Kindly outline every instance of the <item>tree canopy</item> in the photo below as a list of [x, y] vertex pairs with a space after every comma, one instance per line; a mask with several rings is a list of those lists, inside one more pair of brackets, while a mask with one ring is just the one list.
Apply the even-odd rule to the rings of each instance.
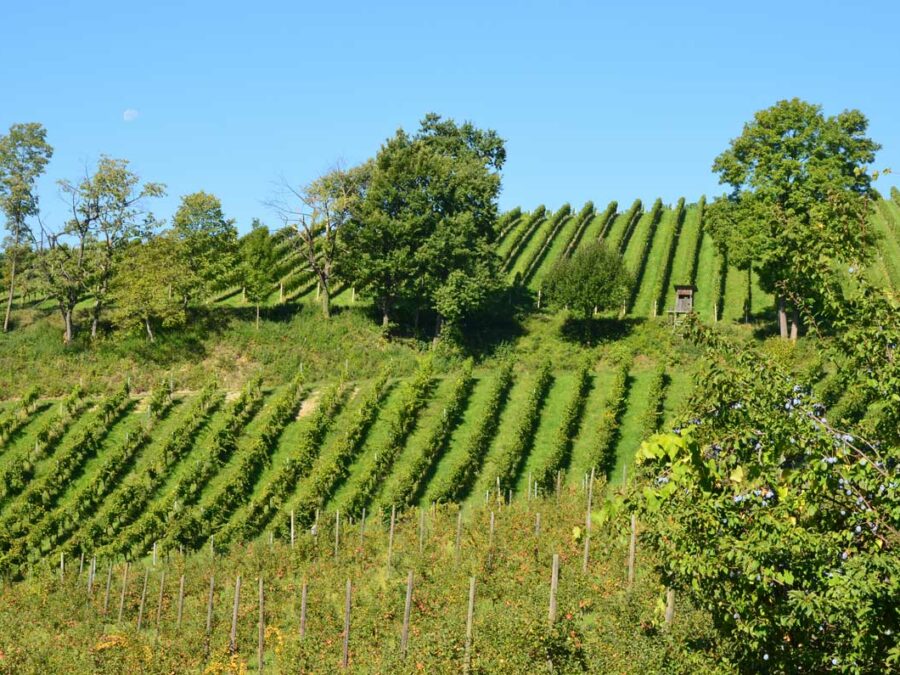
[[181, 254], [187, 262], [191, 277], [184, 286], [186, 293], [185, 300], [208, 300], [211, 294], [232, 282], [238, 261], [237, 232], [234, 221], [225, 218], [220, 199], [214, 195], [201, 191], [183, 196], [172, 222], [173, 233], [181, 248]]
[[799, 328], [798, 304], [801, 298], [819, 298], [823, 286], [832, 282], [832, 267], [852, 263], [857, 267], [870, 251], [872, 237], [865, 220], [866, 202], [873, 194], [869, 169], [880, 146], [866, 136], [869, 120], [855, 109], [826, 118], [820, 106], [794, 99], [781, 101], [757, 113], [712, 165], [721, 183], [729, 185], [732, 192], [713, 201], [706, 215], [708, 229], [731, 263], [745, 269], [750, 265], [759, 272], [762, 289], [778, 296], [781, 313], [781, 333], [786, 336], [785, 304], [793, 308], [793, 337]]
[[381, 311], [385, 326], [399, 307], [413, 312], [430, 311], [454, 324], [481, 308], [492, 289], [497, 287], [497, 261], [493, 251], [501, 169], [505, 160], [504, 144], [494, 131], [478, 129], [468, 122], [461, 125], [433, 114], [426, 116], [414, 136], [400, 130], [382, 146], [374, 160], [362, 200], [343, 230], [341, 267], [358, 289], [371, 295]]
[[627, 269], [621, 255], [609, 248], [602, 242], [594, 242], [581, 248], [571, 257], [561, 257], [549, 272], [543, 285], [549, 303], [558, 308], [568, 307], [583, 314], [585, 318], [591, 317], [595, 311], [606, 311], [620, 308], [628, 298], [633, 281], [632, 275]]

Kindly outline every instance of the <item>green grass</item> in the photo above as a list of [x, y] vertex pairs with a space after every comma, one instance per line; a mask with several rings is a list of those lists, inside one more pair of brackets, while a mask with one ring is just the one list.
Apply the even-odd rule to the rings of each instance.
[[628, 223], [627, 215], [629, 214], [627, 210], [618, 214], [610, 227], [606, 240], [610, 248], [617, 250], [621, 241], [624, 236]]
[[394, 463], [391, 473], [384, 482], [375, 498], [375, 502], [379, 503], [381, 495], [393, 495], [400, 476], [404, 475], [408, 468], [423, 451], [423, 447], [431, 436], [432, 431], [440, 420], [443, 411], [454, 385], [454, 378], [448, 377], [440, 380], [437, 384], [432, 398], [419, 415], [414, 429], [401, 452]]
[[719, 256], [711, 237], [705, 232], [701, 244], [697, 269], [696, 291], [694, 297], [694, 308], [702, 320], [711, 323], [714, 319], [716, 298], [718, 291], [719, 275]]
[[654, 376], [654, 368], [646, 363], [636, 364], [629, 376], [632, 380], [625, 411], [622, 419], [619, 438], [616, 448], [616, 457], [613, 471], [610, 477], [610, 484], [621, 484], [623, 473], [623, 467], [627, 466], [630, 473], [636, 450], [643, 439], [642, 420], [648, 404], [648, 396]]
[[524, 276], [528, 265], [540, 249], [543, 244], [546, 237], [553, 225], [552, 213], [548, 213], [547, 218], [542, 221], [526, 244], [520, 251], [509, 271], [508, 275], [510, 279], [514, 278], [517, 273], [521, 276]]
[[543, 259], [534, 272], [528, 282], [528, 288], [534, 291], [541, 287], [543, 280], [546, 275], [557, 261], [564, 253], [567, 246], [578, 227], [577, 217], [577, 213], [569, 217], [556, 234], [552, 241], [545, 252]]
[[693, 263], [696, 251], [696, 245], [698, 233], [700, 227], [699, 208], [695, 203], [686, 207], [685, 219], [677, 243], [664, 310], [668, 310], [674, 307], [675, 299], [674, 284], [683, 285], [691, 283]]
[[548, 394], [534, 438], [531, 451], [524, 463], [514, 491], [515, 494], [527, 493], [528, 485], [528, 475], [533, 473], [544, 464], [547, 457], [551, 451], [557, 432], [562, 423], [564, 411], [575, 390], [576, 380], [573, 372], [559, 372], [556, 376]]
[[368, 473], [374, 462], [376, 454], [382, 451], [388, 439], [390, 421], [396, 418], [396, 411], [403, 393], [403, 385], [393, 386], [387, 396], [376, 419], [369, 430], [361, 449], [349, 469], [348, 479], [339, 486], [326, 504], [326, 511], [343, 510], [346, 503], [356, 491], [359, 483]]
[[309, 494], [312, 478], [334, 462], [336, 453], [339, 448], [338, 443], [355, 420], [361, 404], [366, 398], [371, 387], [371, 383], [362, 383], [351, 393], [348, 401], [341, 410], [334, 421], [333, 426], [322, 445], [323, 450], [317, 458], [308, 474], [301, 479], [292, 499], [286, 501], [284, 511], [289, 513], [299, 501]]
[[644, 317], [652, 316], [657, 294], [659, 278], [664, 274], [664, 269], [670, 248], [673, 244], [674, 231], [676, 223], [675, 218], [675, 210], [668, 208], [664, 208], [647, 256], [646, 264], [640, 286], [630, 313], [635, 316]]
[[434, 492], [445, 474], [452, 471], [462, 461], [467, 442], [483, 415], [484, 408], [495, 379], [494, 374], [476, 373], [468, 405], [459, 424], [451, 435], [447, 450], [437, 463], [431, 480], [425, 489], [419, 505], [428, 506], [435, 499]]
[[738, 269], [733, 265], [729, 265], [727, 271], [722, 316], [723, 322], [745, 322], [745, 307], [748, 296], [747, 271]]
[[600, 421], [608, 406], [608, 390], [614, 379], [614, 370], [605, 368], [593, 374], [593, 385], [588, 395], [581, 426], [573, 444], [571, 458], [567, 472], [567, 483], [571, 485], [579, 485], [583, 475], [590, 471], [591, 463], [590, 458], [595, 449]]
[[37, 433], [49, 420], [57, 415], [59, 406], [56, 401], [52, 401], [37, 412], [31, 415], [27, 423], [15, 434], [0, 446], [0, 471], [5, 466], [4, 459], [22, 451], [22, 448], [33, 448]]

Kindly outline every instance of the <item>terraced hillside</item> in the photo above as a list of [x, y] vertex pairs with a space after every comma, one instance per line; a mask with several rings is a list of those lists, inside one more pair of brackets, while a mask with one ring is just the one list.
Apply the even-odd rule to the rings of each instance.
[[[627, 316], [649, 318], [666, 315], [674, 304], [674, 284], [696, 284], [695, 308], [704, 321], [746, 322], [774, 314], [774, 298], [761, 290], [756, 273], [739, 270], [722, 258], [704, 227], [705, 198], [689, 204], [683, 198], [673, 205], [665, 205], [659, 200], [649, 205], [636, 200], [626, 210], [617, 202], [611, 202], [602, 212], [590, 201], [577, 211], [567, 203], [553, 212], [541, 206], [529, 213], [517, 208], [502, 215], [498, 228], [498, 256], [509, 281], [521, 284], [536, 294], [549, 270], [560, 257], [569, 256], [589, 242], [602, 240], [621, 252], [638, 282], [626, 309]], [[890, 200], [878, 200], [871, 216], [872, 228], [878, 238], [878, 249], [867, 272], [873, 281], [898, 289], [900, 285], [900, 207]], [[269, 304], [294, 301], [311, 302], [319, 295], [313, 276], [298, 267], [300, 257], [285, 234], [283, 240], [280, 246], [286, 257], [279, 271], [282, 279], [269, 298]], [[347, 306], [357, 302], [356, 294], [349, 287], [338, 285], [333, 292], [332, 304]], [[215, 300], [223, 305], [238, 306], [242, 303], [240, 289], [230, 289]]]
[[[7, 573], [47, 556], [77, 555], [79, 551], [140, 556], [155, 548], [197, 550], [212, 538], [218, 545], [271, 533], [287, 537], [293, 513], [295, 526], [309, 526], [326, 513], [361, 519], [366, 513], [440, 502], [477, 503], [499, 486], [503, 496], [552, 490], [558, 475], [575, 484], [592, 466], [618, 480], [638, 441], [646, 432], [644, 408], [663, 403], [670, 417], [687, 391], [672, 386], [659, 401], [647, 403], [648, 389], [658, 365], [645, 358], [634, 361], [595, 360], [575, 370], [555, 370], [538, 361], [506, 362], [474, 368], [470, 362], [439, 376], [426, 358], [412, 376], [398, 379], [384, 375], [369, 381], [304, 382], [302, 377], [271, 390], [252, 380], [239, 392], [223, 392], [212, 386], [199, 391], [169, 393], [165, 388], [137, 398], [122, 389], [105, 398], [86, 398], [76, 390], [64, 401], [37, 401], [20, 410], [11, 402], [0, 414], [17, 418], [16, 427], [0, 443], [0, 567]], [[628, 380], [617, 384], [617, 373]]]

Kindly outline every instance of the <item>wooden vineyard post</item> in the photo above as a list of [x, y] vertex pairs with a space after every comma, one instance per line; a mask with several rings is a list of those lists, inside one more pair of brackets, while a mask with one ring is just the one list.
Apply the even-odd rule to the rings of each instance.
[[302, 585], [301, 594], [300, 622], [299, 631], [299, 636], [301, 641], [304, 639], [306, 631], [307, 608], [308, 594], [308, 587], [307, 582], [305, 578]]
[[387, 558], [388, 573], [390, 570], [392, 559], [392, 555], [394, 535], [396, 511], [396, 507], [392, 505], [390, 525]]
[[636, 539], [636, 514], [631, 514], [631, 528], [629, 544], [628, 559], [628, 569], [627, 586], [630, 591], [634, 583], [635, 569]]
[[592, 523], [591, 513], [592, 505], [592, 499], [595, 470], [593, 467], [591, 471], [588, 488], [587, 506], [586, 510], [585, 531], [583, 565], [582, 572], [587, 574], [589, 558]]
[[60, 583], [64, 582], [64, 574], [65, 562], [64, 558], [65, 556], [64, 552], [60, 552], [60, 567], [59, 569]]
[[335, 514], [335, 528], [334, 551], [334, 556], [336, 560], [339, 555], [340, 526], [340, 513], [338, 509]]
[[462, 525], [462, 511], [460, 507], [458, 511], [456, 531], [455, 544], [455, 556], [458, 561], [460, 554], [461, 539]]
[[89, 567], [87, 575], [87, 595], [90, 600], [92, 595], [93, 583], [93, 579], [94, 565], [95, 559], [91, 558], [93, 559], [89, 562]]
[[404, 659], [407, 655], [408, 643], [409, 627], [411, 608], [413, 585], [413, 571], [409, 570], [408, 574], [404, 613], [404, 617], [401, 638], [401, 654]]
[[164, 592], [165, 576], [165, 570], [161, 572], [158, 602], [155, 625], [157, 639], [159, 634]]
[[363, 508], [360, 522], [359, 537], [359, 544], [361, 548], [364, 544], [364, 540], [366, 519], [366, 510], [367, 509]]
[[293, 550], [295, 543], [295, 514], [294, 510], [291, 510], [290, 517], [290, 545]]
[[121, 624], [123, 617], [124, 605], [126, 593], [129, 568], [129, 563], [126, 562], [123, 572], [122, 586], [121, 591], [117, 622]]
[[552, 560], [551, 580], [549, 606], [549, 622], [552, 626], [555, 623], [557, 611], [558, 573], [559, 575], [559, 555], [555, 553]]
[[184, 573], [180, 576], [179, 589], [179, 593], [177, 609], [177, 628], [181, 627], [183, 612], [184, 589], [185, 579]]
[[527, 500], [530, 501], [532, 496], [532, 474], [530, 471], [528, 475], [527, 490]]
[[105, 590], [104, 600], [103, 607], [103, 616], [107, 615], [111, 587], [112, 569], [113, 566], [111, 562], [108, 568], [108, 572]]
[[675, 610], [675, 590], [672, 588], [667, 588], [666, 597], [665, 622], [666, 626], [670, 626], [673, 622]]
[[488, 553], [488, 565], [491, 565], [493, 560], [494, 541], [495, 521], [495, 515], [492, 510], [490, 513], [489, 540]]
[[155, 567], [157, 563], [157, 554], [158, 542], [154, 542], [152, 550], [152, 563], [153, 567]]
[[475, 587], [476, 581], [474, 575], [470, 580], [467, 617], [464, 662], [463, 673], [469, 673], [471, 669], [471, 657], [473, 630], [474, 607], [475, 601]]
[[558, 469], [556, 477], [556, 487], [555, 492], [556, 500], [556, 504], [559, 505], [560, 496], [561, 492], [561, 478], [562, 474]]
[[206, 632], [207, 639], [211, 633], [213, 613], [215, 579], [213, 574], [210, 579], [210, 584], [208, 598], [207, 609]]
[[239, 603], [241, 580], [241, 575], [237, 574], [235, 582], [235, 589], [233, 605], [233, 609], [230, 639], [230, 650], [233, 655], [237, 652], [237, 624], [239, 607]]
[[419, 551], [420, 557], [423, 553], [424, 547], [425, 523], [425, 513], [424, 509], [420, 508], [419, 537]]
[[80, 578], [83, 571], [84, 553], [82, 550], [80, 557], [78, 576]]
[[346, 583], [345, 605], [344, 618], [343, 645], [342, 664], [342, 668], [347, 669], [349, 662], [349, 646], [350, 628], [351, 610], [352, 588], [351, 580], [349, 578]]
[[262, 673], [264, 664], [265, 621], [264, 604], [264, 586], [263, 577], [260, 575], [258, 584], [259, 606], [258, 646], [258, 672]]
[[144, 610], [145, 606], [147, 586], [148, 584], [149, 570], [145, 569], [141, 598], [138, 615], [137, 628], [139, 633], [142, 627]]

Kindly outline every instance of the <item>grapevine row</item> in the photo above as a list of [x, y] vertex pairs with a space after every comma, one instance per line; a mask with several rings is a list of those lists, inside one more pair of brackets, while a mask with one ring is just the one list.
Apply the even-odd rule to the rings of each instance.
[[373, 464], [359, 482], [345, 507], [346, 515], [351, 516], [358, 516], [362, 509], [372, 501], [415, 425], [420, 411], [425, 404], [433, 384], [433, 367], [430, 359], [425, 359], [417, 370], [411, 380], [406, 383], [400, 401], [399, 407], [389, 425], [387, 440], [384, 446], [375, 458]]
[[615, 459], [615, 446], [618, 439], [622, 416], [626, 408], [627, 398], [630, 381], [629, 379], [630, 359], [626, 359], [617, 368], [614, 380], [610, 388], [606, 405], [599, 427], [589, 466], [596, 468], [600, 473], [608, 475], [612, 470]]
[[223, 462], [227, 460], [235, 448], [237, 437], [257, 411], [262, 401], [261, 381], [255, 378], [231, 405], [224, 423], [216, 432], [204, 455], [197, 460], [178, 481], [172, 490], [151, 509], [123, 532], [117, 539], [106, 545], [109, 553], [120, 554], [131, 552], [142, 553], [164, 533], [171, 512], [196, 499], [210, 478], [216, 473]]
[[664, 364], [660, 364], [655, 371], [647, 397], [647, 407], [641, 419], [641, 424], [642, 436], [646, 437], [658, 431], [662, 423], [663, 409], [665, 394], [669, 381]]
[[0, 502], [20, 493], [32, 478], [35, 464], [50, 453], [82, 412], [86, 404], [83, 390], [77, 385], [60, 404], [59, 412], [37, 431], [34, 450], [28, 450], [26, 455], [17, 457], [0, 477]]
[[495, 380], [474, 431], [464, 447], [462, 461], [438, 483], [433, 493], [434, 500], [440, 502], [456, 501], [464, 497], [472, 486], [498, 428], [500, 416], [508, 396], [513, 380], [512, 362], [505, 362], [499, 366]]
[[[136, 456], [149, 443], [154, 428], [170, 411], [174, 403], [167, 387], [161, 387], [151, 395], [148, 408], [150, 416], [146, 424], [142, 424], [134, 434], [129, 434], [122, 445], [107, 456], [88, 484], [81, 488], [65, 506], [60, 506], [48, 514], [28, 532], [27, 536], [19, 539], [0, 565], [4, 570], [20, 563], [28, 556], [32, 559], [40, 558], [47, 548], [52, 549], [73, 532], [84, 519], [98, 508]], [[155, 392], [162, 392], [161, 396]]]
[[30, 486], [7, 512], [0, 527], [0, 551], [8, 551], [12, 541], [26, 532], [31, 523], [36, 522], [55, 505], [57, 499], [88, 460], [99, 448], [114, 421], [124, 414], [133, 403], [127, 383], [116, 393], [101, 401], [98, 412], [99, 423], [80, 432], [69, 446], [55, 460], [45, 475]]
[[625, 220], [626, 224], [620, 240], [617, 242], [611, 242], [620, 254], [624, 254], [630, 239], [637, 224], [643, 214], [643, 206], [640, 199], [636, 199], [625, 216]]
[[347, 387], [342, 383], [338, 383], [324, 393], [317, 408], [313, 413], [310, 422], [298, 444], [298, 448], [286, 461], [269, 484], [249, 504], [246, 512], [241, 519], [234, 519], [221, 530], [221, 535], [216, 536], [223, 543], [242, 536], [248, 539], [262, 531], [277, 513], [294, 491], [298, 482], [310, 468], [320, 453], [322, 440], [332, 424], [346, 397]]
[[141, 474], [126, 480], [105, 503], [103, 511], [99, 513], [70, 540], [67, 549], [85, 551], [105, 544], [135, 520], [149, 502], [153, 494], [163, 483], [174, 466], [192, 447], [197, 434], [221, 403], [225, 396], [209, 383], [195, 398], [183, 421], [171, 433], [160, 450], [158, 459]]
[[598, 240], [605, 240], [614, 221], [618, 212], [618, 202], [614, 200], [611, 201], [603, 215], [601, 217], [601, 221], [602, 225]]
[[15, 409], [9, 411], [0, 421], [0, 448], [3, 445], [28, 422], [31, 414], [37, 410], [36, 405], [39, 394], [37, 387], [32, 387], [26, 393]]
[[560, 209], [555, 212], [552, 216], [543, 240], [539, 248], [535, 251], [527, 262], [524, 268], [524, 273], [522, 277], [522, 284], [526, 283], [536, 271], [541, 262], [544, 258], [548, 249], [560, 230], [570, 217], [571, 213], [571, 207], [569, 203], [565, 203]]
[[521, 416], [516, 422], [515, 430], [511, 444], [501, 452], [497, 462], [496, 473], [503, 491], [512, 488], [528, 452], [534, 441], [534, 435], [540, 420], [540, 415], [553, 381], [550, 361], [544, 361], [539, 368], [535, 384], [529, 395]]
[[472, 361], [468, 359], [455, 381], [449, 399], [436, 425], [431, 431], [421, 452], [399, 478], [391, 494], [382, 499], [383, 504], [406, 506], [412, 506], [421, 495], [429, 472], [446, 447], [452, 432], [460, 420], [471, 392], [474, 379], [472, 375]]
[[349, 469], [379, 411], [388, 388], [388, 372], [386, 368], [376, 380], [368, 394], [356, 412], [354, 420], [344, 434], [337, 440], [337, 449], [328, 455], [333, 455], [330, 462], [317, 465], [310, 478], [310, 484], [305, 492], [294, 505], [295, 519], [306, 526], [312, 523], [315, 510], [322, 507], [338, 483], [349, 475]]
[[502, 269], [505, 272], [509, 270], [523, 249], [528, 243], [537, 229], [546, 217], [546, 209], [544, 205], [540, 205], [531, 214], [523, 227], [518, 229], [509, 251], [503, 262]]
[[498, 235], [497, 236], [497, 242], [502, 241], [516, 225], [520, 222], [522, 214], [521, 208], [517, 206], [511, 210], [506, 212], [498, 219], [497, 226]]
[[259, 436], [241, 458], [230, 479], [220, 486], [216, 495], [201, 509], [197, 507], [182, 513], [170, 526], [166, 538], [169, 543], [177, 542], [189, 548], [197, 548], [213, 531], [226, 522], [228, 518], [249, 496], [261, 470], [272, 454], [285, 427], [297, 414], [304, 397], [301, 379], [297, 377], [274, 401], [271, 412]]
[[705, 195], [702, 195], [698, 203], [698, 223], [696, 239], [693, 249], [693, 256], [690, 271], [690, 283], [695, 286], [696, 282], [701, 248], [704, 231], [704, 218], [706, 203]]
[[558, 471], [562, 469], [567, 463], [574, 439], [577, 434], [591, 384], [590, 369], [586, 363], [579, 370], [576, 376], [576, 388], [564, 411], [562, 422], [557, 431], [551, 451], [543, 465], [539, 468], [535, 476], [535, 482], [546, 489], [553, 485]]
[[596, 210], [592, 201], [588, 201], [576, 217], [577, 224], [571, 236], [564, 249], [563, 256], [570, 257], [579, 244], [588, 225], [596, 215]]
[[682, 196], [678, 201], [674, 217], [675, 221], [671, 231], [662, 272], [657, 277], [657, 282], [654, 294], [653, 317], [663, 312], [668, 291], [675, 254], [685, 217], [685, 200]]
[[649, 222], [643, 240], [640, 242], [638, 252], [638, 264], [637, 268], [634, 272], [634, 282], [627, 305], [626, 311], [630, 312], [632, 309], [642, 282], [650, 249], [656, 230], [658, 224], [662, 214], [662, 203], [660, 198], [657, 198], [652, 207], [648, 216]]

